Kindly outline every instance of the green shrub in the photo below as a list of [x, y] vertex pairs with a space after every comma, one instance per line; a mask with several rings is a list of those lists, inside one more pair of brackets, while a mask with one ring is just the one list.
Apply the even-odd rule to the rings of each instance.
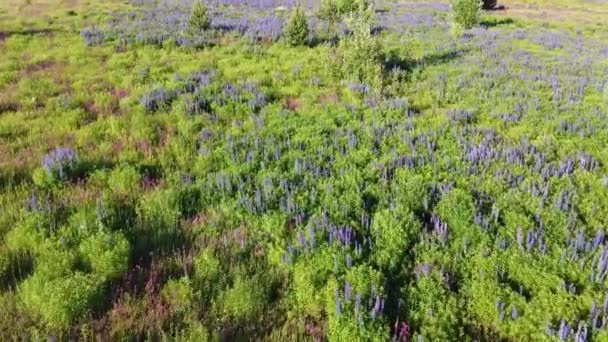
[[204, 297], [209, 298], [214, 292], [216, 287], [218, 287], [221, 274], [220, 261], [216, 258], [211, 250], [203, 250], [194, 260], [194, 280], [197, 288], [201, 290]]
[[477, 231], [471, 228], [473, 224], [473, 219], [475, 211], [475, 207], [472, 196], [466, 191], [459, 189], [453, 189], [441, 199], [437, 205], [437, 212], [439, 216], [448, 226], [451, 235], [462, 237], [468, 233]]
[[407, 249], [408, 244], [415, 239], [420, 231], [420, 225], [408, 209], [400, 210], [398, 214], [387, 209], [377, 212], [374, 216], [372, 230], [372, 234], [375, 235], [375, 240], [374, 258], [379, 266], [386, 269], [392, 269], [402, 264], [402, 258]]
[[64, 329], [98, 305], [103, 297], [103, 284], [100, 279], [93, 276], [81, 273], [76, 273], [69, 276], [48, 281], [45, 277], [39, 274], [35, 274], [31, 277], [25, 280], [19, 287], [19, 295], [26, 310], [40, 316], [47, 325], [53, 329]]
[[285, 34], [286, 40], [288, 44], [293, 46], [304, 45], [308, 45], [308, 37], [310, 32], [307, 21], [306, 16], [303, 10], [299, 7], [297, 7], [291, 17], [288, 23], [285, 28]]
[[177, 313], [187, 313], [195, 302], [196, 294], [192, 286], [190, 279], [183, 277], [178, 280], [171, 279], [166, 283], [162, 290], [162, 294], [165, 299], [170, 304], [173, 311]]
[[52, 242], [51, 240], [47, 240], [39, 250], [39, 254], [35, 258], [35, 273], [47, 280], [55, 279], [64, 276], [71, 274], [74, 270], [77, 263], [77, 255], [71, 249], [63, 248], [59, 242]]
[[374, 12], [372, 6], [368, 6], [359, 0], [359, 7], [357, 11], [349, 15], [346, 20], [348, 28], [352, 31], [351, 35], [340, 41], [336, 61], [339, 65], [343, 78], [347, 78], [354, 81], [367, 83], [373, 90], [379, 90], [382, 84], [383, 72], [383, 61], [382, 48], [378, 39], [372, 35], [372, 29], [374, 18]]
[[328, 249], [324, 249], [310, 256], [310, 259], [298, 261], [293, 267], [293, 279], [291, 285], [292, 289], [292, 306], [295, 311], [306, 316], [318, 317], [322, 314], [323, 302], [323, 294], [322, 290], [335, 266], [334, 261], [334, 254]]
[[452, 0], [452, 18], [453, 22], [459, 25], [465, 29], [469, 29], [475, 26], [479, 23], [480, 17], [481, 12], [482, 2], [478, 0]]
[[107, 182], [108, 187], [113, 191], [130, 193], [138, 189], [141, 177], [139, 173], [134, 167], [129, 165], [129, 166], [118, 167], [112, 170], [109, 175]]
[[323, 0], [319, 9], [317, 15], [320, 19], [325, 20], [331, 23], [337, 23], [340, 19], [340, 11], [338, 5], [335, 0]]
[[82, 242], [79, 249], [84, 261], [90, 265], [91, 269], [95, 274], [108, 280], [113, 280], [118, 278], [126, 272], [128, 267], [130, 248], [129, 243], [125, 237], [120, 233], [111, 233], [100, 232], [88, 238]]
[[141, 200], [136, 210], [138, 219], [137, 230], [131, 240], [135, 239], [135, 253], [148, 252], [151, 250], [167, 250], [181, 244], [183, 242], [178, 240], [179, 236], [178, 227], [180, 215], [177, 203], [176, 191], [170, 190], [163, 190], [146, 194]]
[[197, 0], [193, 5], [188, 24], [189, 33], [193, 35], [199, 35], [201, 34], [210, 27], [211, 19], [209, 15], [207, 7], [203, 0]]
[[318, 13], [318, 17], [323, 20], [326, 20], [330, 22], [337, 22], [349, 13], [355, 12], [360, 9], [358, 8], [362, 5], [366, 7], [369, 5], [369, 2], [365, 0], [323, 0], [319, 9]]
[[221, 311], [223, 318], [241, 320], [251, 320], [256, 318], [261, 312], [266, 303], [265, 292], [263, 288], [261, 288], [260, 284], [255, 282], [250, 279], [246, 279], [242, 276], [238, 276], [233, 286], [225, 292], [223, 293], [221, 303]]
[[340, 13], [344, 15], [350, 13], [355, 12], [359, 10], [360, 6], [368, 7], [369, 5], [369, 1], [365, 0], [337, 0], [337, 6]]

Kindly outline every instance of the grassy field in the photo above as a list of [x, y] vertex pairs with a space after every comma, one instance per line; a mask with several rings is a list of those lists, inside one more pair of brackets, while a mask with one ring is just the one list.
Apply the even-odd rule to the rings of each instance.
[[449, 2], [376, 2], [372, 40], [377, 43], [380, 61], [362, 67], [365, 71], [377, 66], [379, 79], [363, 80], [344, 67], [353, 28], [342, 22], [333, 28], [317, 17], [319, 2], [302, 1], [311, 29], [307, 46], [289, 46], [282, 31], [292, 11], [293, 2], [220, 0], [209, 2], [212, 27], [199, 37], [184, 35], [191, 9], [191, 1], [155, 1], [5, 0], [0, 5], [0, 337], [4, 340], [92, 340], [451, 341], [608, 341], [608, 296], [606, 289], [608, 250], [604, 236], [608, 216], [608, 1], [543, 0], [498, 1], [505, 10], [484, 12], [479, 25], [459, 36], [451, 34]]

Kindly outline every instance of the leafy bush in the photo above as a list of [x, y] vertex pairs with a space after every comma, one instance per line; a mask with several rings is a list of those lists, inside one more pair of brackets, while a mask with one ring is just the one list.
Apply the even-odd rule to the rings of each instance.
[[33, 177], [35, 184], [42, 187], [46, 187], [58, 184], [69, 179], [75, 173], [78, 162], [78, 157], [76, 152], [74, 149], [65, 147], [59, 147], [48, 152], [42, 159], [41, 167], [34, 172]]
[[374, 258], [379, 266], [384, 269], [393, 269], [397, 266], [403, 263], [402, 256], [407, 251], [407, 247], [416, 237], [420, 230], [420, 225], [409, 210], [405, 209], [404, 210], [394, 211], [385, 210], [377, 212], [374, 217], [372, 229], [372, 235], [375, 235], [376, 242], [375, 243]]
[[246, 279], [242, 276], [238, 276], [233, 286], [221, 295], [221, 313], [224, 318], [230, 319], [243, 320], [247, 321], [256, 318], [262, 311], [266, 303], [266, 298], [264, 289], [260, 286], [261, 284], [252, 281], [252, 279]]
[[104, 279], [110, 280], [114, 280], [120, 277], [127, 271], [130, 251], [129, 243], [125, 237], [120, 233], [108, 233], [101, 231], [96, 234], [88, 238], [82, 242], [79, 249], [83, 259], [89, 264], [94, 274]]
[[351, 80], [369, 84], [376, 91], [380, 89], [383, 81], [383, 63], [382, 48], [378, 39], [372, 35], [372, 29], [374, 18], [374, 12], [372, 6], [366, 5], [364, 2], [358, 1], [359, 6], [357, 11], [349, 15], [346, 21], [349, 28], [352, 32], [349, 36], [340, 41], [338, 48], [338, 57], [334, 63], [338, 63], [340, 69], [343, 77]]
[[194, 282], [197, 288], [201, 290], [204, 297], [208, 298], [219, 288], [221, 275], [220, 261], [216, 258], [211, 250], [207, 249], [201, 252], [194, 260]]
[[62, 248], [61, 243], [48, 240], [39, 248], [38, 254], [35, 257], [35, 273], [47, 280], [55, 279], [72, 273], [77, 263], [77, 255], [71, 250], [67, 248]]
[[113, 191], [125, 193], [132, 193], [138, 189], [140, 184], [141, 176], [139, 173], [134, 167], [129, 165], [130, 166], [120, 166], [112, 170], [109, 175], [107, 182], [108, 187]]
[[188, 24], [189, 33], [193, 35], [200, 35], [206, 30], [210, 27], [211, 21], [208, 11], [207, 7], [203, 0], [196, 0], [192, 8]]
[[479, 0], [452, 0], [452, 21], [461, 26], [465, 29], [469, 29], [475, 26], [479, 23], [481, 12], [482, 2]]
[[165, 190], [151, 192], [142, 198], [137, 208], [137, 225], [132, 237], [129, 239], [135, 243], [134, 249], [136, 254], [153, 250], [167, 250], [173, 248], [181, 243], [179, 240], [178, 224], [180, 216], [177, 200], [176, 191]]
[[345, 16], [351, 13], [358, 11], [361, 5], [365, 7], [369, 6], [369, 2], [365, 0], [323, 0], [319, 9], [318, 15], [320, 19], [326, 20], [332, 22], [337, 22]]
[[285, 28], [285, 36], [288, 44], [293, 46], [304, 45], [308, 45], [308, 37], [310, 32], [307, 21], [306, 16], [304, 12], [300, 7], [297, 6]]
[[190, 279], [183, 277], [178, 280], [171, 279], [166, 283], [162, 290], [162, 294], [165, 299], [170, 304], [173, 311], [177, 313], [187, 313], [196, 302], [196, 298], [197, 296], [191, 284]]
[[48, 326], [54, 329], [63, 329], [76, 320], [82, 317], [93, 308], [98, 306], [103, 296], [103, 285], [99, 278], [92, 275], [77, 273], [68, 276], [55, 279], [50, 281], [40, 274], [35, 274], [24, 281], [19, 288], [19, 294], [24, 306], [27, 310], [40, 316]]
[[333, 24], [338, 22], [340, 19], [340, 11], [337, 2], [334, 0], [322, 0], [320, 8], [319, 8], [317, 16], [321, 19], [325, 20]]
[[296, 311], [305, 315], [315, 317], [320, 316], [322, 312], [323, 302], [323, 294], [322, 290], [334, 267], [334, 260], [330, 251], [325, 249], [310, 258], [309, 262], [299, 261], [293, 266], [293, 280], [291, 285], [293, 288], [293, 306]]

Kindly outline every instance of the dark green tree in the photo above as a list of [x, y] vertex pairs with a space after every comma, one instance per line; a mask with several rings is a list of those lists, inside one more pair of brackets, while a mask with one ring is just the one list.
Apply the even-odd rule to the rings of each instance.
[[293, 13], [285, 29], [285, 36], [288, 44], [293, 45], [291, 46], [305, 45], [308, 43], [309, 29], [307, 20], [304, 11], [298, 6]]
[[188, 30], [191, 35], [199, 35], [209, 28], [211, 21], [206, 4], [201, 0], [197, 0], [193, 5], [188, 23]]

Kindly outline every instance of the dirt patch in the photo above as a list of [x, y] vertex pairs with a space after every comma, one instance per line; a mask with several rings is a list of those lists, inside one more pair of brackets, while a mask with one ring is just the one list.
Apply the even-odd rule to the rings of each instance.
[[319, 100], [318, 102], [322, 105], [329, 105], [338, 103], [339, 99], [339, 95], [337, 93], [333, 92], [332, 93], [328, 93], [322, 94], [319, 96]]
[[128, 89], [115, 88], [111, 90], [111, 94], [115, 99], [120, 100], [121, 100], [129, 96], [130, 92]]
[[289, 110], [290, 111], [294, 111], [300, 109], [302, 106], [301, 102], [296, 98], [292, 96], [288, 96], [285, 100], [283, 104], [283, 109]]
[[24, 71], [26, 75], [31, 75], [37, 72], [43, 71], [49, 69], [54, 66], [56, 62], [52, 60], [44, 60], [46, 61], [41, 61], [36, 63], [27, 65], [24, 70]]

